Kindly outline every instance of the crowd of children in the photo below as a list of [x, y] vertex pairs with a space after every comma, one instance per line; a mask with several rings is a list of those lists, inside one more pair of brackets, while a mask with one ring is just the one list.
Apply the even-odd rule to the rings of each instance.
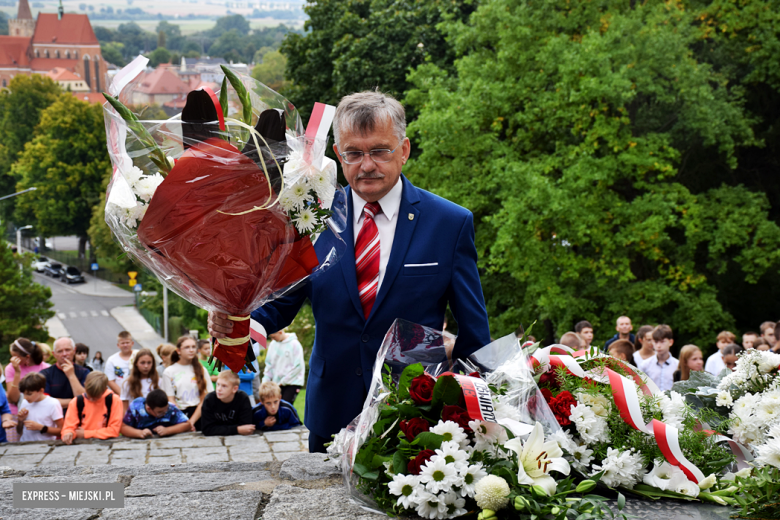
[[[293, 400], [303, 383], [303, 351], [294, 335], [275, 335], [282, 345], [279, 352], [268, 350], [271, 357], [266, 376], [257, 393], [258, 403], [239, 387], [241, 381], [238, 375], [226, 369], [219, 371], [209, 361], [211, 344], [183, 335], [175, 345], [159, 345], [155, 353], [148, 349], [134, 349], [135, 344], [131, 334], [123, 331], [117, 337], [118, 352], [103, 361], [100, 351], [89, 363], [89, 347], [67, 338], [56, 339], [53, 352], [45, 345], [19, 337], [10, 347], [11, 361], [5, 369], [7, 394], [0, 385], [0, 414], [2, 418], [0, 442], [62, 440], [69, 445], [77, 439], [127, 437], [144, 439], [156, 435], [162, 437], [190, 431], [200, 431], [209, 436], [248, 435], [261, 431], [287, 429], [302, 424], [292, 403], [283, 400], [284, 392]], [[51, 365], [44, 360], [51, 355], [57, 362]], [[295, 374], [289, 375], [284, 371], [295, 366]], [[285, 386], [280, 386], [273, 378], [281, 378]], [[276, 342], [271, 342], [268, 349], [276, 349]]]

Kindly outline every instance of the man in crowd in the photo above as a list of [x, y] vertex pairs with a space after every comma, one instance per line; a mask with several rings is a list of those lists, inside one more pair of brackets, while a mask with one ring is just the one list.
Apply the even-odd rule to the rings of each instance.
[[582, 348], [589, 349], [593, 340], [594, 334], [593, 325], [588, 321], [584, 320], [579, 322], [575, 326], [575, 331], [585, 342], [585, 346]]
[[759, 335], [755, 332], [750, 331], [742, 334], [742, 347], [746, 350], [754, 348], [754, 344], [758, 339]]
[[[359, 414], [368, 391], [377, 352], [385, 335], [395, 319], [403, 319], [440, 330], [447, 304], [452, 310], [460, 331], [452, 353], [456, 357], [467, 356], [490, 341], [488, 322], [478, 270], [472, 214], [467, 210], [418, 188], [402, 175], [402, 168], [410, 156], [411, 146], [406, 134], [405, 110], [396, 100], [378, 91], [353, 94], [342, 99], [337, 109], [334, 122], [335, 150], [349, 185], [345, 198], [338, 195], [333, 204], [337, 211], [347, 211], [347, 225], [342, 234], [347, 246], [338, 266], [323, 272], [294, 292], [254, 311], [251, 316], [270, 332], [281, 330], [291, 322], [306, 299], [310, 299], [318, 330], [310, 361], [305, 422], [310, 431], [309, 448], [311, 452], [324, 452], [324, 443]], [[223, 313], [209, 313], [209, 330], [220, 339], [232, 330], [232, 323]], [[315, 249], [326, 252], [335, 241], [331, 230], [319, 236]]]
[[760, 326], [761, 338], [765, 340], [769, 344], [770, 348], [774, 347], [776, 343], [775, 332], [775, 322], [769, 321], [764, 321]]
[[83, 386], [89, 370], [74, 363], [75, 349], [75, 343], [71, 337], [60, 337], [54, 343], [53, 354], [57, 363], [39, 372], [46, 378], [45, 393], [59, 401], [63, 409], [67, 408], [74, 396], [82, 394], [85, 390]]
[[634, 344], [635, 342], [635, 336], [630, 332], [634, 329], [630, 318], [626, 316], [620, 316], [616, 322], [616, 329], [617, 333], [604, 344], [604, 350], [609, 352], [609, 348], [612, 343], [619, 340], [626, 340]]

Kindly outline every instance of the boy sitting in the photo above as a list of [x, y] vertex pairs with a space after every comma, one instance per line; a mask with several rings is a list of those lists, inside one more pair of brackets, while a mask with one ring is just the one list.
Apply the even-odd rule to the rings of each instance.
[[239, 390], [240, 379], [233, 371], [223, 371], [218, 374], [216, 385], [216, 390], [206, 395], [202, 407], [201, 426], [203, 434], [208, 436], [251, 435], [256, 428], [252, 420], [252, 407], [248, 395], [243, 391]]
[[149, 438], [156, 434], [162, 437], [184, 432], [191, 431], [191, 424], [186, 416], [174, 403], [170, 403], [164, 390], [157, 389], [150, 391], [146, 398], [138, 397], [130, 403], [121, 427], [121, 432], [123, 436], [142, 439]]
[[93, 371], [86, 378], [84, 385], [86, 392], [71, 400], [66, 413], [62, 434], [62, 440], [70, 446], [75, 438], [91, 438], [106, 439], [118, 437], [121, 429], [123, 410], [122, 403], [118, 396], [109, 389], [107, 375], [101, 372]]
[[619, 339], [609, 344], [609, 356], [628, 363], [633, 363], [634, 346], [633, 343], [627, 340]]
[[261, 403], [254, 408], [253, 413], [253, 418], [257, 427], [265, 431], [284, 430], [300, 425], [301, 423], [296, 410], [290, 403], [281, 399], [281, 389], [278, 384], [270, 381], [266, 381], [261, 384], [259, 394]]
[[45, 394], [44, 391], [46, 383], [45, 377], [39, 373], [33, 372], [28, 374], [19, 382], [19, 390], [25, 396], [19, 408], [18, 417], [17, 432], [21, 434], [20, 442], [33, 441], [56, 440], [60, 434], [63, 424], [63, 417], [62, 408], [58, 400]]

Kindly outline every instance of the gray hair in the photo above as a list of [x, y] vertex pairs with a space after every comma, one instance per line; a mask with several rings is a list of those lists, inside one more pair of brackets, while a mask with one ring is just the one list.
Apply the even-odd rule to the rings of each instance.
[[75, 349], [76, 345], [74, 340], [73, 339], [69, 337], [64, 336], [59, 338], [54, 342], [53, 346], [55, 351], [58, 343], [65, 341], [69, 342], [71, 346]]
[[364, 91], [343, 97], [337, 107], [333, 124], [335, 143], [339, 145], [341, 132], [344, 131], [364, 135], [374, 130], [375, 126], [389, 120], [393, 126], [394, 133], [401, 143], [406, 136], [406, 126], [405, 111], [402, 105], [394, 98], [379, 91]]

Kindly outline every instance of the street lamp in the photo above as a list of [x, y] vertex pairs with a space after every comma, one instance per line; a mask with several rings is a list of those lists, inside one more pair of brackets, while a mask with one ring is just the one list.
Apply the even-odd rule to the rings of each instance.
[[21, 237], [22, 231], [28, 229], [32, 229], [33, 227], [32, 225], [28, 225], [17, 229], [16, 231], [17, 239], [17, 252], [20, 256], [22, 251], [21, 244]]
[[[29, 192], [37, 190], [37, 187], [33, 187], [8, 195], [0, 197], [0, 201], [7, 199]], [[0, 237], [5, 237], [5, 228], [1, 225], [2, 221], [0, 219]]]

